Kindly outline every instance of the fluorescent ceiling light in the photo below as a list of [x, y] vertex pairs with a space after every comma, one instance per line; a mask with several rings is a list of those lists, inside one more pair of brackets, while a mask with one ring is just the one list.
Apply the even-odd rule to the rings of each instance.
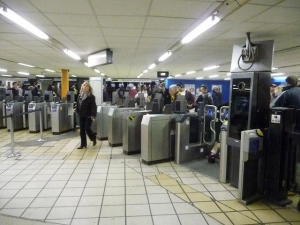
[[224, 80], [230, 80], [232, 78], [224, 78]]
[[205, 77], [198, 77], [195, 79], [203, 79]]
[[281, 77], [276, 77], [273, 79], [277, 80], [275, 79], [282, 80], [283, 80], [287, 78], [287, 76], [283, 76]]
[[149, 70], [147, 69], [143, 71], [143, 74], [147, 73]]
[[65, 53], [66, 54], [72, 58], [76, 60], [80, 60], [81, 58], [76, 54], [70, 50], [69, 49], [65, 49], [63, 50]]
[[196, 71], [189, 71], [185, 73], [187, 74], [187, 75], [196, 73]]
[[225, 75], [230, 76], [231, 76], [231, 73], [230, 72]]
[[182, 44], [184, 44], [188, 43], [209, 29], [220, 21], [220, 18], [217, 16], [211, 16], [205, 20], [193, 30], [184, 37], [181, 41]]
[[95, 72], [97, 73], [101, 73], [98, 69], [94, 69]]
[[183, 75], [182, 74], [179, 74], [175, 75], [175, 77], [179, 77]]
[[56, 72], [54, 70], [46, 69], [45, 70], [45, 71], [50, 72]]
[[145, 74], [141, 73], [139, 76], [143, 76]]
[[0, 72], [7, 72], [7, 70], [5, 69], [1, 69], [0, 67]]
[[272, 67], [272, 70], [277, 70], [279, 68], [277, 67]]
[[209, 78], [219, 77], [219, 75], [210, 75]]
[[147, 68], [150, 70], [156, 67], [156, 64], [154, 63], [152, 64]]
[[100, 75], [104, 76], [106, 74], [104, 73], [100, 73]]
[[90, 67], [88, 62], [84, 62], [84, 65], [88, 67]]
[[29, 75], [29, 73], [25, 72], [17, 72], [18, 74], [25, 75]]
[[46, 77], [44, 75], [40, 74], [38, 75], [35, 76], [37, 77]]
[[73, 77], [78, 77], [75, 75], [70, 75]]
[[216, 65], [208, 67], [207, 67], [202, 70], [205, 71], [206, 71], [218, 68], [219, 66], [220, 65]]
[[20, 65], [28, 67], [36, 67], [28, 64], [21, 63], [17, 63]]
[[12, 77], [12, 75], [4, 74], [2, 74], [2, 76], [7, 77]]
[[271, 73], [271, 76], [277, 76], [284, 75], [286, 73]]
[[38, 37], [42, 39], [48, 40], [49, 38], [49, 36], [32, 24], [17, 14], [13, 11], [6, 7], [1, 7], [0, 10], [0, 14], [1, 14], [12, 21], [25, 29]]
[[172, 52], [170, 51], [168, 51], [162, 55], [158, 60], [160, 62], [164, 61], [166, 59], [172, 55]]

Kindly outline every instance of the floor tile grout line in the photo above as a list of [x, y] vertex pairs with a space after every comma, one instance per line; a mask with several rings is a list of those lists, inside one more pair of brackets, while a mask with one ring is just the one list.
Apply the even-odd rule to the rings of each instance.
[[[103, 206], [105, 195], [106, 188], [108, 175], [109, 174], [109, 170], [111, 161], [112, 153], [112, 146], [111, 149], [110, 156], [111, 154], [109, 161], [108, 159], [108, 164], [105, 182], [103, 191], [103, 195], [101, 203], [101, 207], [99, 213], [98, 221], [97, 224], [100, 224], [101, 219], [101, 215], [103, 207]], [[102, 144], [104, 143], [102, 142], [97, 155], [98, 157]]]

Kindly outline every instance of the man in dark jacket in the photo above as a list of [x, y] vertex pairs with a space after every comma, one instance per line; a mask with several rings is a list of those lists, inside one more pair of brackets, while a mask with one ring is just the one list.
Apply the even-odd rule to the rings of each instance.
[[178, 83], [177, 86], [182, 96], [183, 95], [184, 95], [187, 101], [188, 110], [189, 109], [190, 109], [194, 108], [195, 104], [195, 98], [193, 94], [189, 91], [185, 89], [182, 83]]
[[162, 93], [162, 96], [164, 100], [164, 105], [172, 103], [171, 102], [171, 97], [169, 91], [170, 90], [165, 87], [165, 83], [163, 81], [162, 83], [160, 83], [159, 87], [160, 89], [160, 93]]
[[279, 96], [274, 104], [274, 107], [287, 107], [292, 106], [296, 108], [296, 109], [300, 109], [300, 88], [297, 87], [298, 79], [296, 76], [288, 76], [286, 79], [286, 87], [284, 88], [284, 92]]
[[17, 82], [13, 82], [12, 87], [10, 90], [11, 90], [13, 95], [13, 99], [17, 98], [19, 95], [18, 86]]
[[197, 98], [196, 103], [197, 105], [200, 102], [204, 102], [204, 105], [213, 105], [213, 101], [212, 97], [210, 93], [208, 93], [208, 89], [206, 85], [204, 83], [201, 87], [201, 92], [202, 94]]

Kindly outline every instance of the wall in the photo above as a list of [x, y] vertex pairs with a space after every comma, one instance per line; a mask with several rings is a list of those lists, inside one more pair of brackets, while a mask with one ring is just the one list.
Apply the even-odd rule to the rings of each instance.
[[213, 86], [217, 85], [218, 86], [222, 86], [222, 89], [223, 103], [225, 103], [229, 102], [230, 86], [230, 81], [222, 80], [189, 80], [171, 79], [166, 79], [165, 82], [165, 84], [167, 88], [171, 85], [173, 84], [182, 83], [183, 85], [188, 84], [194, 84], [196, 89], [197, 88], [198, 88], [203, 84], [207, 85], [209, 93], [210, 92], [211, 92]]

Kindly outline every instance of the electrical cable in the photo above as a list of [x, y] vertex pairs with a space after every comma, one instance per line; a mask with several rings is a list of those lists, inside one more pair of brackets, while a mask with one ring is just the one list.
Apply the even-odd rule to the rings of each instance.
[[241, 54], [239, 58], [237, 63], [239, 68], [240, 69], [244, 71], [249, 71], [247, 70], [251, 69], [254, 64], [254, 56], [255, 54], [253, 49], [251, 47], [251, 53], [253, 53], [249, 55], [252, 56], [253, 56], [253, 60], [251, 65], [249, 65], [251, 66], [245, 69], [243, 69], [240, 65], [240, 60], [243, 55], [243, 51]]

